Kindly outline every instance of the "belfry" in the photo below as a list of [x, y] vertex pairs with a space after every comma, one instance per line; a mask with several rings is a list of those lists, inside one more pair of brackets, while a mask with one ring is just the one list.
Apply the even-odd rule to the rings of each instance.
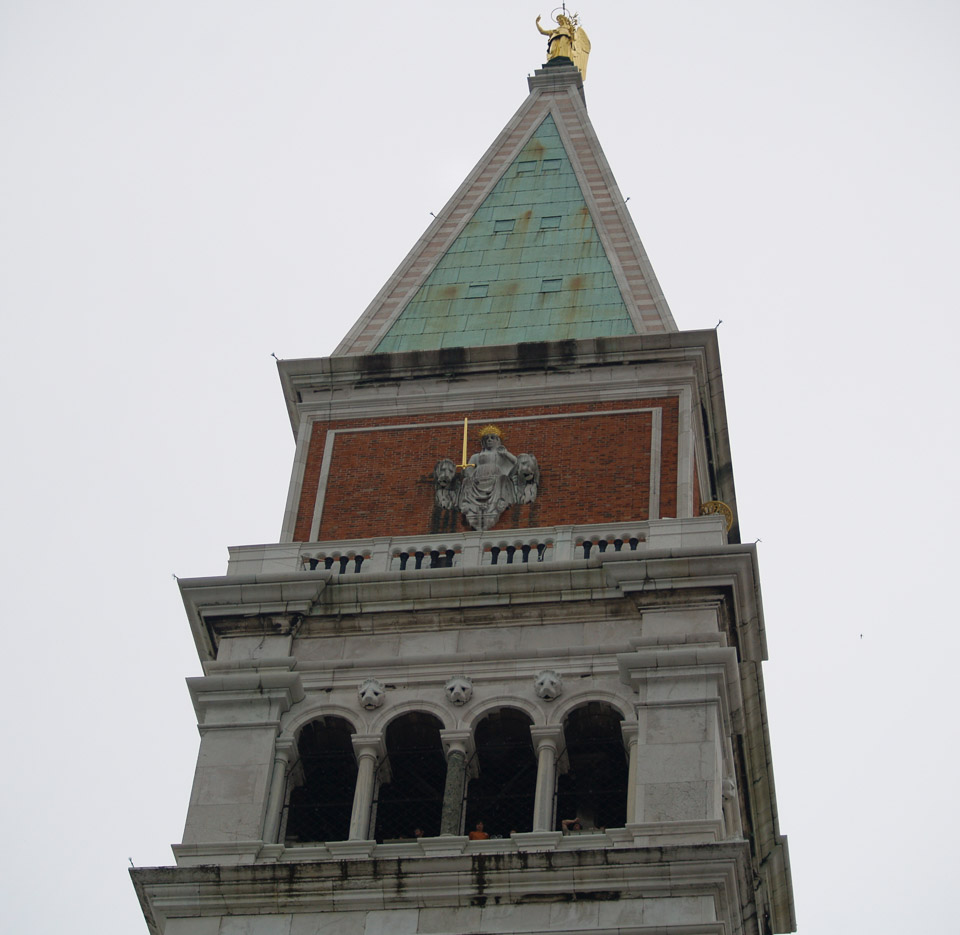
[[755, 545], [741, 544], [716, 332], [678, 330], [586, 112], [583, 84], [590, 43], [575, 17], [561, 15], [548, 30], [548, 62], [529, 79], [529, 94], [491, 146], [329, 358], [284, 360], [278, 366], [296, 449], [279, 543], [232, 547], [225, 576], [179, 580], [204, 675], [187, 680], [202, 740], [176, 866], [130, 870], [149, 929], [164, 935], [380, 935], [384, 933], [778, 933], [796, 930], [786, 839], [780, 834], [761, 671], [767, 648]]

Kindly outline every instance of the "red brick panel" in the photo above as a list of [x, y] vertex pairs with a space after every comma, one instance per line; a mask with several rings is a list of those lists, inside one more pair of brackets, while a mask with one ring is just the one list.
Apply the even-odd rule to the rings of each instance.
[[[506, 422], [509, 417], [646, 408], [662, 409], [660, 516], [676, 516], [678, 416], [676, 398], [528, 407], [491, 413], [480, 410], [464, 414], [470, 418], [468, 457], [479, 449], [478, 429], [489, 421], [501, 426], [505, 446], [515, 455], [526, 451], [536, 456], [542, 472], [537, 502], [508, 508], [497, 524], [501, 529], [647, 519], [650, 493], [650, 458], [653, 416], [650, 412]], [[334, 444], [319, 535], [319, 541], [419, 534], [470, 529], [460, 515], [444, 516], [434, 508], [433, 467], [444, 456], [461, 461], [462, 427], [419, 424], [450, 421], [451, 414], [426, 414], [404, 419], [405, 428], [376, 428], [397, 422], [386, 418], [314, 423], [307, 460], [295, 534], [297, 541], [307, 541], [310, 532], [327, 433], [330, 429], [372, 428], [361, 432], [338, 431]]]

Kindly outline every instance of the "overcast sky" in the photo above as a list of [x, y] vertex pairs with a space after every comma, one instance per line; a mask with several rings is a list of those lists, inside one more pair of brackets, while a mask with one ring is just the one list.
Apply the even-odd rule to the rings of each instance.
[[[294, 446], [272, 358], [328, 355], [526, 96], [526, 77], [545, 57], [533, 20], [551, 9], [526, 0], [332, 4], [311, 0], [0, 0], [0, 297], [5, 450], [2, 466], [5, 670], [0, 781], [7, 844], [0, 859], [0, 929], [10, 933], [145, 932], [126, 866], [169, 864], [182, 829], [199, 738], [183, 678], [201, 671], [173, 577], [223, 574], [228, 545], [277, 541]], [[586, 91], [589, 112], [680, 328], [712, 328], [718, 321], [743, 539], [759, 539], [770, 658], [764, 670], [782, 831], [788, 835], [801, 934], [955, 931], [957, 813], [956, 602], [957, 317], [960, 7], [955, 1], [596, 0], [580, 8], [593, 45]]]

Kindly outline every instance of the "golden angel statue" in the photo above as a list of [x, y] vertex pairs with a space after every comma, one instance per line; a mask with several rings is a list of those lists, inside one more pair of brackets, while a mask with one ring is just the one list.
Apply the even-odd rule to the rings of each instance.
[[539, 32], [548, 37], [547, 58], [549, 63], [558, 58], [567, 58], [577, 67], [581, 74], [582, 79], [586, 79], [587, 61], [591, 48], [587, 34], [578, 24], [577, 13], [570, 16], [561, 14], [556, 17], [556, 27], [547, 31], [540, 26], [541, 16], [537, 17], [536, 24]]

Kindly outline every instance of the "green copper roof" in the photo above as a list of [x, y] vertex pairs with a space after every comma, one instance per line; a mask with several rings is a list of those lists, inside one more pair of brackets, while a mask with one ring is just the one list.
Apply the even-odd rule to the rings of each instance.
[[582, 338], [636, 333], [552, 117], [548, 115], [380, 342], [375, 350], [385, 352]]

